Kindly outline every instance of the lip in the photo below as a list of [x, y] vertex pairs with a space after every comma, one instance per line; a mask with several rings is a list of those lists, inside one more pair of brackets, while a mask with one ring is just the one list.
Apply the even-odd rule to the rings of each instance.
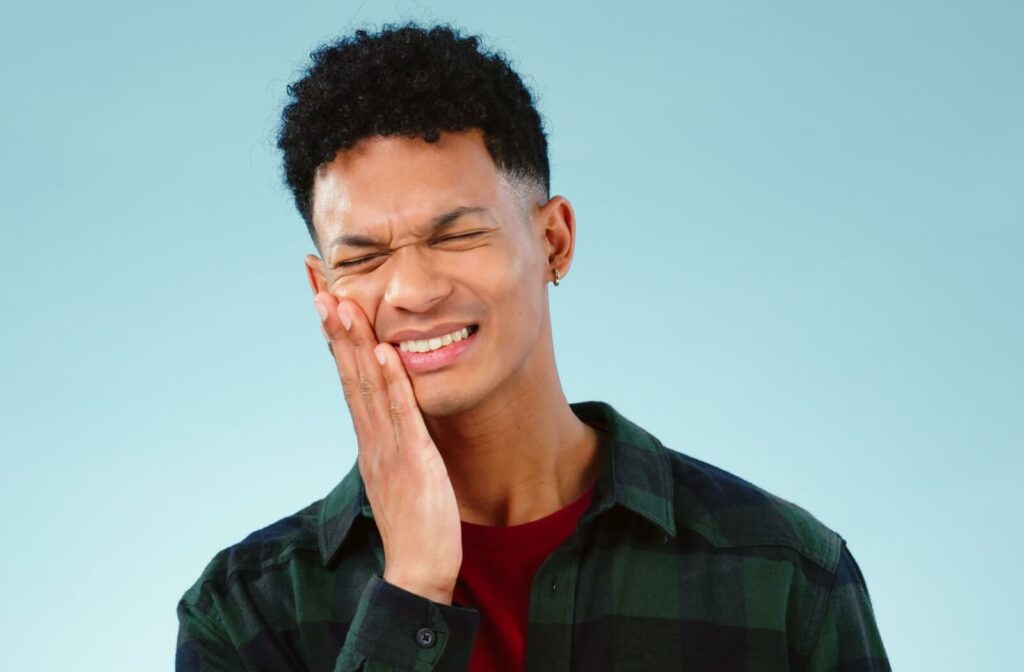
[[388, 337], [386, 341], [398, 347], [400, 342], [410, 340], [426, 340], [430, 338], [439, 337], [459, 330], [465, 327], [470, 327], [474, 323], [453, 323], [441, 324], [427, 331], [407, 330], [396, 332]]
[[479, 331], [479, 327], [467, 338], [460, 341], [456, 341], [437, 350], [419, 353], [396, 349], [406, 369], [409, 374], [431, 372], [451, 365], [464, 356], [467, 350], [474, 346]]

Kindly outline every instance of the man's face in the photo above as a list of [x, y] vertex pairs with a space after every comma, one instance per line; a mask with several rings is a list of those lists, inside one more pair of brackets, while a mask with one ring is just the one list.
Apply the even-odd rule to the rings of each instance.
[[[545, 231], [536, 205], [522, 206], [513, 190], [500, 176], [483, 143], [483, 133], [476, 129], [460, 133], [443, 133], [437, 144], [400, 136], [366, 138], [319, 169], [315, 178], [312, 213], [323, 259], [309, 255], [305, 261], [320, 289], [357, 303], [369, 319], [380, 342], [391, 342], [402, 356], [422, 413], [440, 417], [471, 409], [515, 379], [537, 374], [544, 330], [549, 328], [546, 283], [550, 276]], [[468, 340], [443, 349], [454, 356], [441, 357], [442, 351], [413, 358], [401, 350], [397, 333], [407, 330], [428, 333], [465, 326], [476, 330]]]

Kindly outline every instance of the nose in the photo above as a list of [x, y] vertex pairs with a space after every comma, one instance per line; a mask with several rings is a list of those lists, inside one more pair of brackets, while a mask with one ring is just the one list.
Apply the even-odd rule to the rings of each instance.
[[452, 289], [451, 282], [432, 260], [431, 253], [414, 244], [402, 247], [394, 251], [390, 260], [391, 273], [388, 277], [383, 299], [385, 303], [394, 308], [414, 312], [426, 312], [450, 294]]

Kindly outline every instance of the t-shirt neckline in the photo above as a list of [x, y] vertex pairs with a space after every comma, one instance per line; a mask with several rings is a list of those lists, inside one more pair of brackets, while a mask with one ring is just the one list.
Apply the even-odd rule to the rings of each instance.
[[574, 529], [579, 518], [590, 505], [596, 484], [590, 486], [579, 498], [564, 507], [544, 517], [521, 524], [509, 526], [490, 526], [462, 521], [462, 540], [464, 546], [479, 550], [505, 550], [522, 549], [546, 545], [553, 536], [566, 536]]

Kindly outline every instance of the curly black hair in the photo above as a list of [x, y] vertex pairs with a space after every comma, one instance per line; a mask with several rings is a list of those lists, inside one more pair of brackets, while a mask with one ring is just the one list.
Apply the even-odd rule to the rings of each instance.
[[289, 101], [283, 110], [277, 145], [283, 152], [284, 176], [315, 245], [319, 247], [312, 221], [312, 191], [316, 169], [367, 136], [402, 135], [436, 143], [441, 131], [482, 130], [487, 150], [497, 166], [521, 194], [530, 193], [547, 198], [551, 186], [546, 135], [531, 92], [501, 54], [482, 52], [478, 36], [463, 36], [458, 29], [442, 24], [427, 28], [410, 21], [403, 25], [386, 24], [376, 35], [358, 29], [353, 35], [321, 46], [310, 54], [311, 64], [300, 79], [288, 86]]

